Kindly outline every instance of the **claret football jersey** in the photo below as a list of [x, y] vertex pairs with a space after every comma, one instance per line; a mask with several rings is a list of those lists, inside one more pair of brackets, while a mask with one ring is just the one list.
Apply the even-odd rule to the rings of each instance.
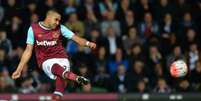
[[62, 45], [62, 36], [67, 37], [65, 38], [71, 39], [73, 37], [74, 33], [64, 26], [63, 25], [59, 25], [57, 28], [53, 29], [49, 29], [45, 27], [39, 22], [40, 23], [36, 23], [32, 24], [28, 30], [27, 40], [26, 43], [29, 44], [34, 45], [34, 48], [38, 65], [39, 65], [40, 68], [42, 64], [45, 60], [52, 58], [67, 58], [67, 55], [65, 50]]

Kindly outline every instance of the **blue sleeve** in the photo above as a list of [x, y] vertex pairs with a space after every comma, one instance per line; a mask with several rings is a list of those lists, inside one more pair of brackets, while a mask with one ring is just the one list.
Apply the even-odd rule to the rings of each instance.
[[28, 32], [26, 43], [29, 44], [33, 45], [34, 43], [34, 34], [32, 28], [33, 27], [29, 27]]
[[100, 12], [103, 13], [106, 11], [106, 10], [103, 4], [101, 3], [99, 3]]
[[74, 33], [63, 25], [61, 25], [61, 32], [63, 36], [69, 39], [73, 39], [72, 38], [74, 34]]

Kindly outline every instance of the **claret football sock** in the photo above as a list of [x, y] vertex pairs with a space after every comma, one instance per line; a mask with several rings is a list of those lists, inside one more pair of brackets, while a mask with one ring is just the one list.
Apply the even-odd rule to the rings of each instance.
[[56, 75], [65, 79], [67, 79], [75, 81], [77, 77], [77, 75], [72, 72], [68, 71], [64, 71], [66, 70], [58, 64], [54, 64], [52, 67], [51, 72], [52, 70], [52, 73]]
[[55, 92], [60, 92], [58, 93], [62, 96], [63, 93], [67, 83], [63, 78], [59, 77], [57, 77], [55, 83]]
[[77, 75], [72, 72], [69, 72], [67, 71], [63, 73], [63, 77], [68, 79], [71, 80], [76, 81]]

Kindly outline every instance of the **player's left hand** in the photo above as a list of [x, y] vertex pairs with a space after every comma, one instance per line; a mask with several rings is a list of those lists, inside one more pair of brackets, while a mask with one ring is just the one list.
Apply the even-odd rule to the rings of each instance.
[[88, 47], [94, 49], [96, 48], [96, 43], [92, 42], [89, 42]]

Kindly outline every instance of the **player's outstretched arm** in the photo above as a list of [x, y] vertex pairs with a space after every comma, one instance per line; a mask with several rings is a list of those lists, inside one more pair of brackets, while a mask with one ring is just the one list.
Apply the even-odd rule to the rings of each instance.
[[79, 44], [81, 46], [86, 46], [90, 48], [95, 49], [96, 48], [96, 44], [94, 42], [90, 42], [85, 39], [80, 37], [76, 35], [73, 35], [72, 40]]
[[21, 71], [22, 71], [24, 66], [29, 60], [32, 54], [33, 46], [34, 45], [28, 44], [27, 45], [25, 51], [24, 51], [19, 64], [17, 68], [13, 74], [12, 75], [12, 79], [16, 79], [20, 77], [21, 75]]

